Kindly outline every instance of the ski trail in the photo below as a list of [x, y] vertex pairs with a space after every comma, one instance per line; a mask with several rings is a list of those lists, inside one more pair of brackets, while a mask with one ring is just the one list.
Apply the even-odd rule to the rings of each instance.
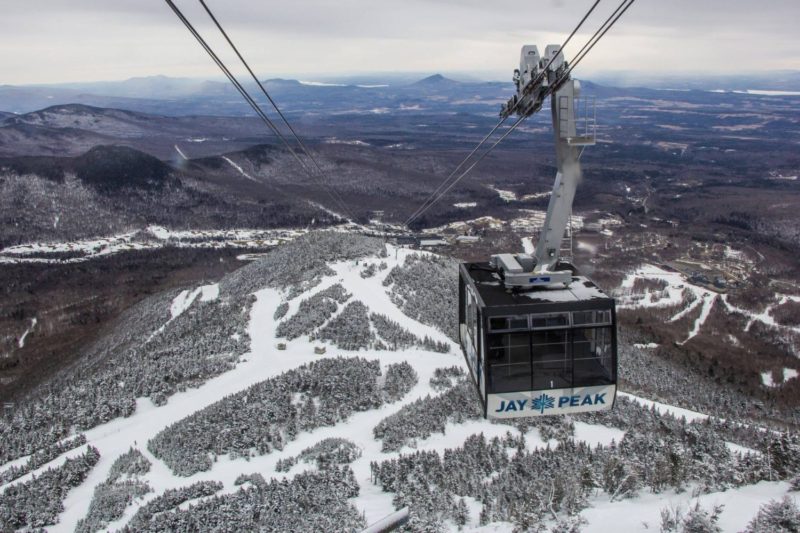
[[344, 220], [349, 221], [346, 217], [328, 208], [321, 204], [311, 201], [307, 201], [310, 205], [327, 213], [332, 216], [336, 217], [340, 220]]
[[[127, 508], [123, 518], [114, 523], [114, 528], [121, 528], [142, 505], [167, 489], [183, 487], [201, 480], [215, 480], [224, 483], [223, 493], [238, 490], [234, 482], [239, 475], [260, 472], [267, 478], [293, 476], [299, 468], [313, 468], [305, 463], [285, 474], [274, 471], [278, 459], [297, 455], [304, 449], [329, 436], [340, 436], [353, 441], [366, 453], [352, 465], [363, 492], [354, 502], [371, 522], [393, 511], [392, 496], [370, 482], [370, 461], [379, 456], [381, 443], [373, 439], [372, 428], [382, 419], [405, 405], [429, 394], [435, 394], [428, 382], [437, 367], [465, 364], [458, 352], [436, 353], [417, 348], [400, 351], [365, 351], [329, 350], [329, 357], [356, 356], [379, 360], [383, 371], [390, 363], [409, 362], [419, 375], [418, 385], [400, 401], [382, 406], [378, 409], [357, 413], [337, 425], [300, 433], [297, 439], [286, 444], [283, 450], [245, 460], [220, 456], [211, 470], [184, 477], [174, 475], [165, 463], [152, 456], [146, 448], [147, 442], [167, 426], [250, 386], [321, 358], [313, 351], [314, 345], [302, 337], [288, 342], [286, 350], [278, 351], [275, 346], [280, 340], [275, 333], [278, 322], [272, 317], [283, 298], [279, 291], [267, 288], [255, 292], [256, 300], [251, 310], [248, 331], [251, 341], [250, 349], [234, 369], [208, 380], [200, 387], [173, 394], [165, 405], [157, 407], [147, 398], [138, 398], [136, 411], [129, 417], [116, 419], [86, 431], [87, 443], [98, 448], [102, 457], [83, 483], [68, 493], [58, 524], [48, 531], [73, 531], [78, 520], [85, 516], [97, 485], [105, 480], [114, 461], [132, 446], [137, 447], [152, 463], [151, 471], [140, 479], [149, 483], [153, 491]], [[411, 319], [394, 306], [382, 285], [384, 277], [393, 266], [402, 263], [411, 251], [402, 249], [386, 258], [375, 257], [360, 259], [357, 267], [354, 260], [329, 264], [336, 275], [324, 277], [323, 282], [291, 302], [293, 308], [305, 297], [337, 282], [374, 310], [393, 318], [403, 318], [402, 325], [417, 334], [426, 334], [439, 340], [445, 340], [445, 336], [437, 330]], [[12, 486], [26, 481], [50, 467], [61, 465], [67, 458], [77, 456], [86, 449], [82, 446], [66, 453], [6, 486]], [[370, 278], [360, 278], [360, 271], [366, 263], [386, 261], [389, 268]], [[211, 287], [205, 287], [200, 297], [213, 298], [217, 292]]]
[[34, 329], [38, 322], [37, 318], [32, 318], [30, 325], [19, 339], [18, 344], [19, 349], [25, 347], [25, 341], [27, 337]]
[[177, 144], [175, 144], [174, 147], [178, 154], [186, 161], [190, 160], [189, 159], [180, 148], [179, 148]]
[[678, 344], [683, 345], [698, 334], [702, 325], [703, 325], [709, 316], [714, 304], [719, 296], [717, 294], [709, 298], [709, 294], [705, 294], [702, 299], [703, 305], [700, 316], [695, 321], [694, 325], [687, 338]]
[[701, 304], [703, 300], [702, 298], [697, 298], [691, 302], [689, 306], [679, 312], [669, 319], [669, 322], [675, 322], [687, 315]]
[[778, 294], [779, 298], [777, 302], [767, 306], [763, 312], [758, 313], [742, 308], [736, 306], [728, 301], [727, 295], [722, 295], [722, 301], [725, 306], [727, 311], [731, 313], [738, 313], [744, 315], [748, 320], [744, 330], [747, 333], [755, 322], [759, 322], [767, 326], [782, 330], [787, 330], [800, 333], [800, 326], [791, 326], [778, 323], [771, 314], [775, 308], [788, 302], [800, 302], [800, 296], [786, 295]]
[[244, 177], [259, 184], [258, 180], [257, 180], [244, 171], [242, 167], [237, 164], [229, 158], [225, 156], [221, 157], [227, 162], [234, 168]]

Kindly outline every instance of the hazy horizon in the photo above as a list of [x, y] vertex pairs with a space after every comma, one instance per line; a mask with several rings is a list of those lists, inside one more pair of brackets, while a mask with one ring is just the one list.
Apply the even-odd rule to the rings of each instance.
[[[561, 43], [593, 2], [553, 0], [532, 4], [501, 0], [490, 5], [472, 0], [456, 3], [451, 0], [411, 0], [402, 4], [349, 0], [332, 5], [321, 0], [303, 0], [289, 4], [256, 5], [239, 0], [209, 4], [256, 71], [268, 78], [310, 76], [320, 79], [374, 72], [464, 73], [478, 72], [490, 80], [507, 80], [517, 63], [522, 44]], [[78, 4], [64, 0], [33, 0], [27, 3], [6, 5], [0, 24], [0, 51], [4, 59], [0, 83], [20, 85], [121, 80], [163, 74], [173, 77], [216, 78], [215, 66], [165, 4], [122, 0], [110, 4], [87, 0]], [[768, 9], [754, 9], [750, 2], [716, 0], [659, 2], [637, 1], [580, 66], [579, 77], [589, 78], [610, 71], [628, 71], [649, 75], [690, 72], [716, 75], [800, 69], [800, 40], [796, 39], [795, 21], [800, 17], [800, 3], [789, 0], [771, 2]], [[183, 1], [178, 5], [231, 67], [239, 66], [198, 3]], [[564, 51], [569, 60], [615, 7], [617, 2], [601, 4]]]
[[[378, 81], [383, 77], [388, 84], [399, 81], [406, 83], [437, 75], [456, 81], [480, 83], [510, 83], [510, 72], [505, 77], [493, 76], [479, 72], [455, 72], [430, 70], [432, 71], [362, 71], [335, 73], [271, 73], [258, 76], [261, 81], [280, 80], [307, 82], [317, 82], [335, 84], [359, 83], [365, 79]], [[592, 74], [575, 77], [586, 80], [602, 79], [607, 80], [617, 75], [623, 86], [639, 80], [657, 80], [698, 81], [712, 79], [740, 79], [741, 75], [733, 73], [710, 73], [691, 71], [675, 72], [619, 71], [593, 72]], [[123, 83], [137, 80], [160, 79], [193, 82], [217, 82], [225, 84], [230, 82], [223, 76], [176, 76], [165, 73], [155, 73], [144, 75], [113, 79], [34, 82], [36, 83], [0, 83], [0, 85], [26, 87], [63, 87], [85, 85]], [[782, 69], [778, 70], [748, 71], [748, 75], [769, 74], [800, 75], [800, 69]], [[249, 83], [249, 78], [239, 77], [243, 83]]]

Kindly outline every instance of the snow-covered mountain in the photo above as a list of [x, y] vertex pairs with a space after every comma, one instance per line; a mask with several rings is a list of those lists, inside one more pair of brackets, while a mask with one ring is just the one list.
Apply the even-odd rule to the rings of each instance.
[[[0, 529], [171, 531], [356, 531], [407, 504], [412, 512], [409, 531], [644, 531], [720, 531], [775, 531], [776, 516], [796, 516], [800, 446], [794, 436], [655, 402], [630, 393], [621, 394], [613, 412], [496, 423], [481, 419], [456, 338], [456, 261], [433, 254], [395, 247], [378, 239], [342, 232], [311, 232], [283, 245], [218, 281], [154, 296], [135, 306], [68, 371], [32, 394], [0, 428]], [[621, 365], [641, 371], [647, 347], [623, 350]], [[693, 306], [707, 305], [700, 294]]]

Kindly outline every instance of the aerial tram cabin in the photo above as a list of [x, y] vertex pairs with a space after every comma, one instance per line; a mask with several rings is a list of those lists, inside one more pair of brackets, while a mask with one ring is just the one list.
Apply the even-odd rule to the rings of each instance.
[[484, 418], [505, 418], [563, 414], [611, 409], [615, 401], [617, 376], [617, 351], [615, 302], [586, 277], [571, 270], [572, 280], [568, 287], [515, 291], [506, 290], [499, 274], [487, 263], [461, 263], [459, 285], [459, 320], [460, 340], [468, 366], [482, 404]]
[[544, 56], [540, 56], [536, 46], [529, 45], [522, 48], [519, 70], [513, 76], [518, 91], [501, 110], [504, 119], [513, 114], [529, 116], [541, 109], [546, 98], [550, 98], [558, 170], [540, 237], [532, 254], [494, 254], [487, 263], [461, 263], [459, 281], [459, 326], [460, 342], [486, 418], [508, 418], [566, 414], [611, 409], [615, 403], [617, 376], [617, 347], [615, 302], [591, 281], [559, 258], [577, 186], [581, 178], [580, 157], [584, 148], [595, 143], [595, 123], [587, 111], [583, 119], [578, 118], [580, 82], [569, 78], [570, 69], [557, 45], [547, 45]]

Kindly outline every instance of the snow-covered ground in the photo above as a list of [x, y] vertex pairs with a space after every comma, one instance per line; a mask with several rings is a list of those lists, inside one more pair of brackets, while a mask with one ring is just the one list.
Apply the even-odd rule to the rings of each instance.
[[[669, 271], [659, 267], [645, 264], [626, 276], [620, 286], [620, 296], [617, 307], [622, 308], [672, 307], [682, 303], [686, 292], [692, 301], [669, 318], [670, 322], [678, 321], [700, 307], [700, 314], [694, 321], [685, 339], [681, 343], [685, 343], [699, 333], [700, 329], [707, 319], [714, 305], [722, 295], [708, 289], [689, 283], [683, 274], [673, 271]], [[636, 279], [642, 279], [658, 281], [667, 285], [664, 289], [649, 291], [642, 294], [634, 294], [632, 290]]]
[[458, 221], [446, 224], [441, 226], [423, 229], [422, 232], [428, 234], [437, 234], [448, 231], [458, 233], [462, 233], [471, 229], [480, 228], [497, 229], [501, 229], [505, 223], [502, 220], [491, 216], [484, 216], [479, 218], [463, 221]]
[[[360, 495], [351, 501], [370, 524], [394, 511], [393, 496], [371, 482], [370, 462], [387, 460], [417, 450], [443, 450], [460, 446], [467, 437], [481, 432], [488, 438], [520, 433], [515, 427], [478, 420], [447, 424], [444, 433], [435, 433], [395, 452], [384, 452], [371, 431], [382, 419], [421, 397], [438, 394], [429, 383], [436, 369], [455, 365], [465, 367], [460, 348], [439, 330], [410, 318], [396, 306], [383, 282], [393, 267], [403, 264], [408, 255], [421, 253], [387, 245], [387, 255], [330, 263], [331, 272], [320, 283], [289, 300], [288, 317], [298, 310], [301, 301], [337, 283], [370, 310], [385, 315], [419, 337], [427, 336], [451, 346], [450, 354], [415, 349], [396, 351], [346, 351], [328, 345], [327, 355], [316, 355], [313, 348], [321, 343], [305, 336], [288, 341], [276, 336], [275, 311], [287, 294], [269, 287], [257, 291], [249, 319], [250, 349], [234, 369], [209, 380], [199, 387], [174, 394], [164, 406], [156, 406], [149, 399], [140, 398], [133, 416], [117, 419], [85, 432], [89, 444], [99, 449], [101, 458], [82, 484], [69, 492], [58, 524], [50, 531], [73, 531], [78, 521], [86, 515], [96, 485], [104, 481], [114, 460], [133, 446], [139, 449], [152, 464], [151, 470], [142, 477], [154, 490], [127, 507], [123, 518], [109, 525], [109, 531], [122, 528], [140, 507], [168, 489], [179, 488], [201, 480], [221, 481], [224, 494], [238, 490], [234, 482], [239, 475], [260, 472], [267, 478], [286, 478], [316, 466], [300, 462], [284, 474], [274, 471], [279, 460], [292, 457], [325, 438], [340, 437], [355, 442], [363, 454], [350, 465], [360, 486]], [[291, 369], [321, 358], [352, 354], [378, 360], [384, 370], [391, 364], [406, 361], [418, 372], [419, 382], [400, 400], [369, 411], [358, 412], [334, 426], [302, 431], [282, 449], [246, 460], [220, 456], [210, 470], [187, 477], [175, 476], [165, 463], [151, 455], [145, 443], [169, 425], [232, 394]], [[590, 522], [583, 531], [639, 531], [658, 527], [661, 509], [668, 505], [686, 506], [696, 501], [690, 489], [684, 493], [644, 494], [631, 499], [611, 501], [607, 495], [597, 495], [581, 514]], [[767, 499], [784, 495], [788, 489], [787, 483], [763, 483], [699, 497], [702, 505], [725, 504], [721, 519], [724, 531], [739, 531]], [[198, 302], [220, 298], [220, 285], [212, 284], [182, 291], [168, 304], [171, 321]], [[626, 433], [620, 429], [576, 421], [574, 438], [595, 446], [619, 442]], [[665, 302], [680, 302], [683, 282], [679, 275], [646, 265], [637, 273], [669, 281]], [[622, 393], [628, 399], [690, 421], [707, 419], [707, 415]], [[535, 428], [525, 435], [529, 451], [555, 445], [555, 441], [546, 442]], [[66, 453], [32, 472], [36, 474], [48, 467], [58, 465], [84, 451], [82, 447]], [[466, 531], [511, 531], [512, 524], [499, 522]], [[477, 524], [481, 503], [467, 497], [472, 525]], [[387, 265], [370, 278], [360, 275], [368, 265]], [[710, 305], [699, 291], [696, 306]], [[11, 486], [31, 479], [30, 473], [12, 482]], [[285, 350], [277, 350], [277, 342], [286, 342]], [[626, 279], [622, 286], [630, 288], [633, 281]], [[693, 330], [703, 325], [700, 317]], [[455, 532], [455, 525], [446, 525]]]
[[[289, 302], [295, 309], [301, 300], [335, 283], [340, 283], [372, 310], [384, 314], [411, 331], [451, 345], [451, 353], [445, 354], [416, 350], [378, 353], [383, 368], [394, 362], [409, 361], [420, 375], [419, 383], [403, 400], [374, 410], [356, 414], [341, 424], [304, 433], [280, 451], [246, 461], [242, 459], [232, 460], [222, 456], [211, 470], [186, 478], [174, 476], [167, 466], [147, 451], [146, 442], [169, 424], [249, 386], [319, 358], [314, 352], [314, 346], [306, 337], [289, 341], [285, 351], [277, 351], [274, 314], [282, 295], [271, 288], [256, 292], [257, 301], [252, 308], [249, 331], [252, 349], [235, 369], [209, 381], [200, 387], [173, 395], [165, 406], [157, 407], [146, 399], [139, 399], [134, 416], [115, 420], [86, 432], [88, 443], [98, 448], [101, 454], [100, 461], [83, 484], [69, 494], [60, 523], [51, 531], [73, 531], [77, 521], [86, 514], [94, 486], [104, 480], [113, 461], [131, 446], [137, 446], [154, 465], [145, 478], [155, 490], [130, 508], [123, 519], [110, 527], [120, 527], [132, 517], [138, 507], [169, 488], [179, 488], [199, 480], [218, 480], [224, 483], [226, 492], [237, 490], [234, 481], [242, 473], [263, 472], [268, 478], [296, 474], [303, 467], [296, 467], [288, 474], [275, 473], [275, 465], [279, 459], [293, 456], [324, 438], [337, 436], [349, 438], [363, 449], [363, 457], [351, 465], [363, 489], [355, 504], [366, 513], [369, 523], [394, 511], [390, 495], [370, 483], [369, 462], [380, 456], [380, 442], [373, 439], [372, 428], [382, 419], [407, 403], [434, 392], [428, 383], [435, 368], [463, 364], [458, 348], [438, 330], [407, 317], [391, 301], [381, 281], [395, 264], [402, 263], [412, 251], [393, 248], [386, 257], [330, 265], [336, 273], [312, 289]], [[218, 295], [219, 286], [213, 285], [182, 292], [171, 302], [170, 311], [173, 317], [182, 312], [197, 298], [214, 298]], [[390, 268], [371, 278], [363, 278], [359, 275], [367, 263], [386, 261]], [[449, 436], [438, 441], [434, 437], [426, 446], [430, 449], [442, 450], [462, 442]], [[64, 454], [36, 471], [60, 464], [66, 459], [81, 454], [83, 447]], [[11, 484], [23, 482], [31, 478], [29, 473]], [[335, 354], [349, 354], [343, 350], [335, 350]], [[351, 352], [364, 356], [364, 352]]]
[[[520, 216], [510, 220], [509, 224], [514, 231], [527, 232], [539, 231], [543, 226], [547, 211], [526, 209], [519, 209]], [[570, 220], [570, 224], [573, 231], [577, 231], [583, 228], [584, 224], [584, 217], [580, 215], [571, 215]]]
[[[299, 229], [278, 229], [268, 230], [246, 229], [220, 230], [172, 230], [159, 226], [150, 226], [142, 230], [102, 238], [65, 242], [50, 242], [23, 244], [5, 248], [0, 251], [0, 263], [77, 263], [126, 251], [159, 249], [168, 246], [184, 248], [248, 248], [271, 247], [291, 240], [307, 232]], [[57, 257], [62, 253], [66, 257]]]
[[778, 387], [790, 380], [798, 378], [798, 370], [786, 367], [781, 370], [781, 381], [776, 382], [773, 377], [773, 371], [766, 371], [761, 373], [762, 384], [768, 387]]
[[[673, 271], [669, 271], [654, 265], [644, 264], [626, 276], [620, 286], [617, 308], [663, 308], [676, 306], [684, 302], [684, 295], [688, 296], [689, 302], [668, 319], [671, 322], [676, 322], [700, 308], [699, 316], [694, 320], [685, 339], [679, 342], [683, 344], [698, 334], [711, 313], [713, 306], [719, 301], [728, 313], [737, 313], [746, 317], [747, 321], [744, 331], [748, 332], [754, 323], [759, 322], [774, 329], [800, 333], [800, 326], [783, 325], [777, 322], [772, 315], [773, 309], [788, 302], [800, 302], [800, 296], [776, 293], [775, 300], [769, 303], [760, 313], [738, 307], [730, 302], [727, 294], [721, 294], [689, 282], [683, 274]], [[663, 290], [648, 290], [642, 294], [635, 294], [632, 290], [636, 279], [659, 281], [667, 285]], [[735, 251], [725, 251], [730, 257], [739, 257]], [[739, 342], [735, 337], [729, 336], [730, 343], [735, 345]]]
[[723, 505], [718, 525], [726, 532], [740, 532], [758, 511], [760, 506], [771, 499], [780, 499], [788, 493], [795, 503], [800, 502], [797, 493], [790, 493], [788, 483], [782, 482], [761, 482], [757, 484], [694, 497], [691, 490], [677, 494], [673, 491], [658, 494], [646, 493], [634, 499], [612, 501], [606, 496], [597, 497], [592, 506], [581, 513], [588, 523], [582, 530], [584, 533], [633, 532], [660, 531], [661, 509], [678, 507], [685, 513], [689, 506], [700, 502], [701, 507], [708, 509], [716, 505]]

